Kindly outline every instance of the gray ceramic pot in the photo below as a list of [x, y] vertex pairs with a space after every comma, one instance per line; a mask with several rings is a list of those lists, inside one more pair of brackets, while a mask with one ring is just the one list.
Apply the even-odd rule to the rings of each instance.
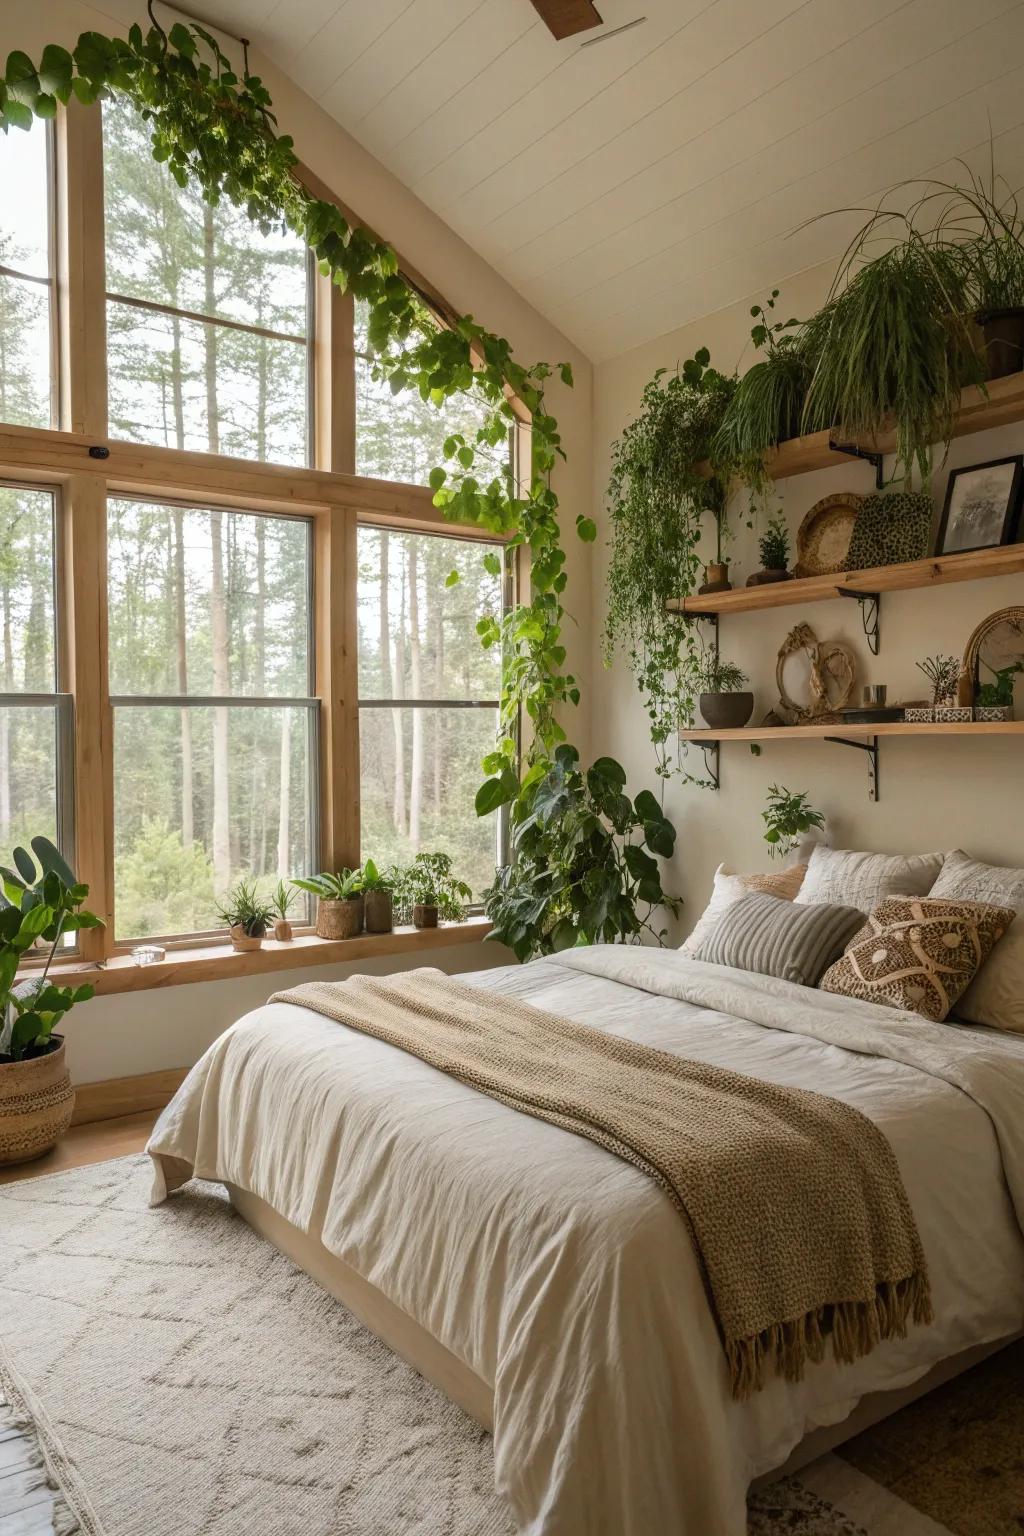
[[708, 727], [717, 730], [740, 728], [747, 724], [753, 711], [754, 697], [751, 692], [730, 692], [726, 693], [702, 693], [699, 697], [699, 705], [701, 713]]

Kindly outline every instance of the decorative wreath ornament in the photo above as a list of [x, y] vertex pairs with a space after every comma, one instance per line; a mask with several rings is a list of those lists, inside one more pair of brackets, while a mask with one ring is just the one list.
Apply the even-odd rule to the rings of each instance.
[[[827, 723], [835, 719], [852, 696], [856, 678], [854, 657], [848, 647], [837, 641], [820, 642], [808, 624], [802, 622], [789, 632], [778, 653], [776, 672], [780, 703], [776, 713], [787, 724]], [[799, 704], [788, 693], [784, 677], [787, 662], [792, 656], [805, 654], [809, 667], [807, 704]]]

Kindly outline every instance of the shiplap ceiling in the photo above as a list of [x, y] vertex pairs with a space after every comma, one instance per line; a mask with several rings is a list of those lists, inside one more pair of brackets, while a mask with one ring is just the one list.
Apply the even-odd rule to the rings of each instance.
[[[1024, 2], [987, 0], [597, 0], [605, 26], [578, 38], [556, 43], [528, 0], [202, 0], [203, 17], [251, 38], [590, 357], [602, 360], [742, 298], [781, 285], [787, 276], [840, 253], [850, 230], [848, 218], [797, 226], [830, 208], [866, 204], [893, 182], [945, 168], [956, 155], [987, 161], [990, 127], [1002, 172], [1018, 186], [1024, 174]], [[601, 38], [643, 14], [644, 24]]]

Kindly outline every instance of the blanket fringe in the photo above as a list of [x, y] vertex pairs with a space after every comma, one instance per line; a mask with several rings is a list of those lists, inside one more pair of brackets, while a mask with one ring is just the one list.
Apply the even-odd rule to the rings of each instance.
[[745, 1401], [764, 1386], [766, 1368], [770, 1365], [790, 1383], [802, 1380], [808, 1362], [818, 1363], [824, 1358], [829, 1338], [835, 1360], [845, 1365], [870, 1352], [881, 1340], [906, 1337], [908, 1321], [927, 1326], [933, 1317], [928, 1276], [923, 1270], [895, 1282], [880, 1282], [873, 1300], [830, 1303], [797, 1319], [774, 1325], [751, 1337], [723, 1341], [731, 1379], [732, 1397]]

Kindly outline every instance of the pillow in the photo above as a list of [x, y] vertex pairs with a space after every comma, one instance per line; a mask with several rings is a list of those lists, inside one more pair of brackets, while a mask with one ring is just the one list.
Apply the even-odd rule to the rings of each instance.
[[713, 888], [709, 902], [690, 935], [680, 947], [682, 953], [694, 955], [706, 939], [724, 911], [732, 904], [750, 891], [766, 892], [791, 902], [799, 890], [806, 871], [806, 864], [796, 864], [775, 872], [759, 874], [736, 874], [721, 864], [715, 872]]
[[730, 905], [720, 917], [693, 958], [814, 987], [824, 971], [840, 953], [848, 939], [863, 926], [863, 915], [858, 908], [820, 904], [804, 906], [764, 893], [748, 893]]
[[909, 855], [892, 855], [832, 849], [818, 845], [811, 854], [806, 875], [796, 901], [802, 904], [841, 903], [857, 907], [866, 914], [890, 896], [915, 896], [929, 893], [942, 867], [943, 854]]
[[[957, 1003], [957, 1017], [970, 1022], [1024, 1034], [1024, 920], [1014, 925]], [[992, 866], [972, 859], [960, 849], [947, 855], [937, 882], [931, 893], [933, 897], [990, 903], [1014, 908], [1018, 916], [1024, 915], [1024, 868]]]
[[867, 930], [821, 978], [821, 990], [917, 1013], [925, 1018], [942, 1022], [962, 995], [1016, 915], [1012, 908], [988, 904], [938, 899], [893, 899], [884, 902], [869, 915]]

